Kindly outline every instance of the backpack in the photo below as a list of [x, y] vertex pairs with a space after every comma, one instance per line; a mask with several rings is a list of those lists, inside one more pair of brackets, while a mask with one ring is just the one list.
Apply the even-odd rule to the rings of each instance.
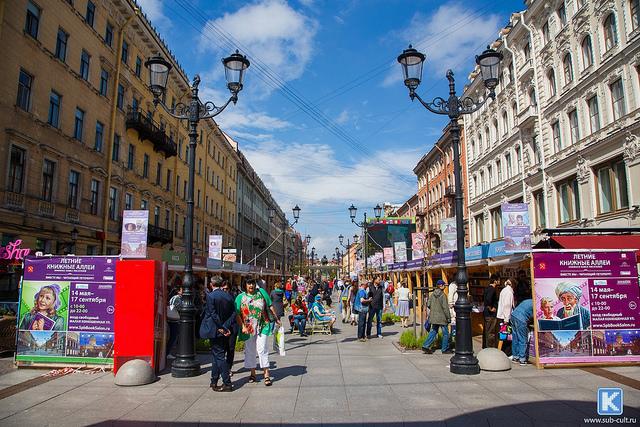
[[395, 290], [393, 284], [389, 283], [389, 285], [387, 287], [386, 291], [390, 296], [393, 295], [393, 294]]

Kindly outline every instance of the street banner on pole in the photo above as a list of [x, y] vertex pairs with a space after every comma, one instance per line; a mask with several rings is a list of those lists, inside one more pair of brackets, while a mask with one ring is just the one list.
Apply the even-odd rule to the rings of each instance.
[[92, 256], [68, 256], [64, 257], [26, 258], [20, 299], [16, 361], [19, 365], [46, 366], [50, 364], [85, 365], [113, 365], [114, 319], [114, 300], [116, 257]]
[[426, 234], [423, 232], [412, 233], [412, 259], [419, 259], [424, 258], [425, 254], [424, 255], [424, 250], [426, 243]]
[[441, 237], [442, 235], [441, 243], [442, 253], [457, 251], [457, 236], [456, 221], [455, 216], [451, 218], [442, 219], [441, 224]]
[[407, 260], [407, 256], [406, 243], [405, 241], [402, 241], [398, 242], [394, 242], [395, 257], [395, 261], [398, 262], [406, 262]]
[[223, 261], [230, 262], [236, 262], [237, 256], [237, 250], [234, 248], [224, 248], [222, 251], [223, 257]]
[[388, 265], [393, 264], [394, 262], [393, 248], [391, 247], [384, 247], [383, 250], [384, 263]]
[[376, 252], [374, 255], [373, 265], [376, 267], [381, 267], [383, 264], [383, 252]]
[[122, 258], [146, 258], [147, 252], [147, 235], [149, 210], [124, 210], [123, 215], [121, 247], [121, 254]]
[[209, 235], [209, 243], [208, 258], [211, 259], [222, 260], [222, 235]]
[[580, 251], [533, 252], [534, 280], [534, 309], [538, 363], [544, 364], [581, 363], [611, 363], [640, 361], [640, 302], [636, 254], [632, 251]]
[[503, 233], [505, 244], [505, 252], [509, 253], [525, 251], [527, 252], [531, 250], [530, 226], [529, 218], [528, 203], [505, 203], [501, 205]]

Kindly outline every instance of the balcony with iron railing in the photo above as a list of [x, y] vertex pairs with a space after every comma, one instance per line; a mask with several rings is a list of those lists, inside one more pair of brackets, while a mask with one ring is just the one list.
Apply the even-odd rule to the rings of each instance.
[[444, 196], [446, 198], [454, 198], [455, 196], [455, 187], [452, 185], [450, 185], [445, 187], [445, 191]]
[[163, 228], [149, 224], [148, 227], [148, 239], [149, 243], [158, 242], [164, 244], [173, 242], [173, 231], [168, 229]]
[[177, 155], [177, 145], [164, 131], [157, 123], [150, 118], [146, 116], [139, 110], [129, 107], [126, 118], [126, 128], [136, 130], [140, 140], [149, 140], [154, 146], [154, 150], [157, 151], [163, 152], [166, 158], [172, 157]]

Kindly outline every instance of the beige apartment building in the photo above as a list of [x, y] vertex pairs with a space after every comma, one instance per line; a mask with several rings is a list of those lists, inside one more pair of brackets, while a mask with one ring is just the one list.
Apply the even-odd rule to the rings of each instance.
[[[3, 244], [20, 238], [23, 247], [54, 254], [72, 253], [81, 254], [119, 253], [122, 210], [145, 209], [149, 211], [149, 242], [151, 246], [180, 250], [184, 245], [188, 175], [187, 156], [188, 145], [187, 126], [153, 105], [151, 92], [147, 88], [148, 72], [144, 65], [145, 59], [159, 52], [173, 64], [164, 101], [169, 107], [189, 100], [189, 79], [160, 36], [132, 0], [14, 0], [0, 2], [0, 50], [3, 60], [0, 65], [0, 171], [0, 233]], [[222, 234], [225, 247], [235, 243], [237, 154], [212, 119], [200, 122], [196, 158], [194, 244], [198, 251], [207, 251], [207, 234]]]
[[[571, 228], [636, 227], [640, 225], [640, 3], [636, 0], [571, 0], [539, 1], [527, 0], [525, 11], [513, 15], [492, 46], [504, 54], [502, 76], [495, 101], [490, 101], [477, 112], [464, 118], [469, 182], [469, 210], [472, 244], [502, 239], [501, 204], [507, 202], [528, 202], [534, 241], [540, 239], [542, 228]], [[474, 70], [463, 95], [476, 97], [484, 95], [485, 90], [478, 72]]]

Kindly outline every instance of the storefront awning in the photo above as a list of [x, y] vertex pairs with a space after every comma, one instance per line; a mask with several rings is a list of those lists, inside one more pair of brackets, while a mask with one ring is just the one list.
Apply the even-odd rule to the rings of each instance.
[[640, 262], [640, 235], [634, 234], [601, 235], [595, 234], [574, 235], [553, 236], [546, 240], [538, 242], [535, 246], [535, 249], [628, 249], [632, 249], [636, 251], [636, 257], [638, 262]]

